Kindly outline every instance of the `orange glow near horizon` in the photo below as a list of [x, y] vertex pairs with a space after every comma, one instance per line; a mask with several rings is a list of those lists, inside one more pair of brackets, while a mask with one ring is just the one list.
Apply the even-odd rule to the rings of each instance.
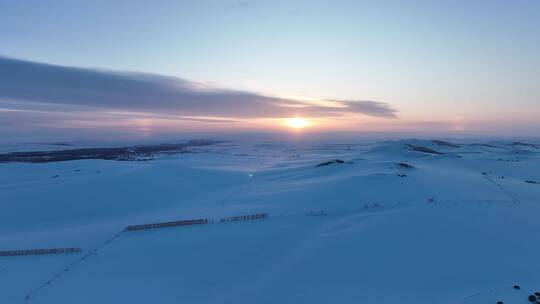
[[293, 117], [295, 118], [290, 118], [285, 120], [285, 125], [288, 127], [295, 129], [302, 129], [308, 127], [312, 125], [312, 122], [304, 118], [298, 117]]

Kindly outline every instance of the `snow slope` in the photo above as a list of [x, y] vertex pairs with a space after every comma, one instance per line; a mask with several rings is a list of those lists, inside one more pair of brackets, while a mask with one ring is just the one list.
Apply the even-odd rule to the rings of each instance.
[[[195, 154], [167, 155], [145, 162], [90, 160], [36, 164], [16, 163], [0, 164], [0, 250], [61, 247], [82, 247], [83, 253], [74, 254], [12, 257], [0, 257], [0, 303], [335, 303], [528, 303], [527, 295], [540, 290], [540, 216], [540, 185], [531, 182], [540, 182], [540, 148], [504, 141], [484, 143], [464, 142], [454, 146], [423, 140], [405, 140], [370, 144], [224, 143]], [[126, 225], [150, 223], [207, 217], [209, 224], [129, 232], [122, 232]], [[268, 220], [220, 223], [222, 217], [268, 212]], [[443, 154], [412, 151], [410, 146], [427, 148]], [[335, 159], [347, 161], [319, 167], [315, 165]]]

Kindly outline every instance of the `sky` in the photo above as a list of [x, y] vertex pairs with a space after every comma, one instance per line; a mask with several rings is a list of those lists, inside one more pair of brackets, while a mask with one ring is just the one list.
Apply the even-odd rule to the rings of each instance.
[[148, 138], [195, 133], [259, 132], [290, 133], [357, 132], [476, 134], [523, 136], [540, 134], [540, 0], [394, 1], [234, 1], [121, 1], [54, 1], [20, 1], [0, 0], [0, 141], [96, 139], [105, 140]]

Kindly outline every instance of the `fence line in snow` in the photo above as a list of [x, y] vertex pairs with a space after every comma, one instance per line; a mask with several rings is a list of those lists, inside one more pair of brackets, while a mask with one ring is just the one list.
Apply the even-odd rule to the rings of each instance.
[[[95, 254], [104, 247], [110, 244], [115, 239], [119, 237], [123, 232], [169, 227], [191, 225], [206, 224], [210, 223], [208, 219], [197, 219], [193, 220], [185, 220], [166, 222], [148, 224], [127, 226], [121, 231], [114, 235], [98, 246], [57, 273], [55, 274], [48, 280], [36, 287], [26, 294], [22, 301], [25, 302], [31, 299], [39, 291], [52, 283], [72, 268], [86, 260], [90, 255]], [[269, 217], [267, 213], [256, 214], [239, 216], [234, 216], [220, 219], [220, 222], [243, 221], [250, 220], [265, 219]], [[80, 248], [72, 248], [79, 251], [73, 251], [75, 252], [81, 252]], [[65, 250], [71, 248], [62, 248]], [[62, 249], [61, 247], [56, 249]], [[54, 253], [60, 253], [59, 251]]]
[[220, 222], [227, 222], [244, 221], [251, 220], [264, 219], [268, 218], [268, 214], [266, 213], [257, 213], [259, 214], [246, 215], [240, 216], [236, 216], [228, 217], [220, 219]]
[[10, 250], [8, 250], [0, 251], [0, 256], [21, 256], [36, 255], [53, 254], [76, 253], [82, 252], [82, 248], [77, 248], [71, 247], [69, 248], [62, 248], [32, 249]]
[[125, 230], [130, 231], [152, 229], [170, 227], [178, 226], [193, 225], [206, 224], [208, 223], [208, 219], [196, 219], [194, 220], [183, 220], [167, 222], [155, 223], [150, 224], [134, 225], [129, 226], [125, 227]]

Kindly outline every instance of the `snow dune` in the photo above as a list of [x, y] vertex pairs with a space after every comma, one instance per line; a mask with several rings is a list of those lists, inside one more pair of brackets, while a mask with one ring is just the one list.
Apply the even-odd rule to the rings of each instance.
[[[144, 162], [85, 160], [35, 164], [23, 163], [0, 163], [0, 250], [36, 248], [81, 247], [83, 253], [0, 258], [0, 303], [385, 303], [528, 303], [527, 296], [540, 290], [540, 241], [540, 185], [525, 181], [540, 181], [540, 145], [500, 141], [487, 143], [406, 140], [369, 144], [348, 143], [316, 145], [223, 143], [194, 154], [161, 155]], [[209, 219], [209, 224], [123, 232], [125, 226], [200, 218]], [[220, 218], [268, 212], [269, 219], [221, 223]], [[336, 159], [344, 160], [319, 167], [315, 165]]]

